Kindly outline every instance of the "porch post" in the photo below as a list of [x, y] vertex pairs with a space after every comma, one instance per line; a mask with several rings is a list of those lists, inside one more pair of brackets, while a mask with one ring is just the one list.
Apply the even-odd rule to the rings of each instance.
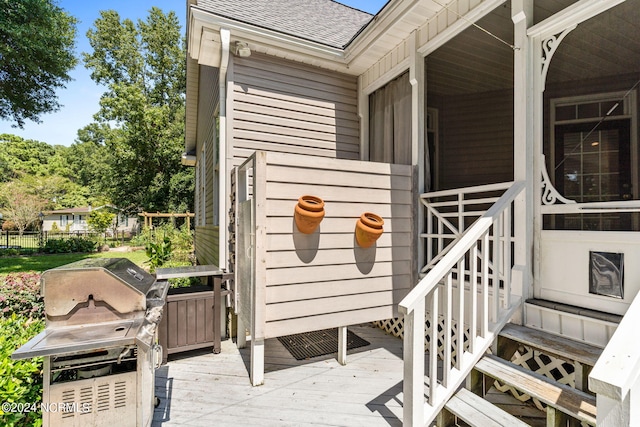
[[[411, 127], [412, 155], [412, 165], [417, 166], [418, 172], [417, 182], [413, 185], [417, 194], [413, 196], [416, 197], [425, 192], [425, 175], [426, 165], [424, 164], [425, 154], [425, 98], [426, 94], [425, 79], [425, 58], [417, 51], [417, 31], [413, 31], [409, 38], [410, 65], [409, 72], [409, 80], [412, 88], [411, 111], [412, 116]], [[417, 261], [412, 270], [412, 273], [416, 279], [420, 269], [424, 264], [424, 246], [420, 241], [419, 235], [424, 228], [425, 218], [424, 206], [420, 203], [416, 203], [418, 211], [416, 213], [417, 217], [414, 221], [416, 240], [414, 246], [415, 254], [413, 259]]]
[[513, 293], [522, 296], [523, 301], [531, 296], [532, 273], [533, 229], [533, 193], [535, 182], [534, 169], [533, 128], [532, 112], [533, 90], [532, 57], [527, 30], [533, 23], [533, 0], [512, 0], [512, 18], [514, 26], [514, 98], [514, 181], [526, 181], [525, 191], [515, 200], [514, 215], [514, 222], [515, 240], [514, 244]]
[[229, 224], [227, 202], [230, 191], [230, 179], [228, 183], [227, 175], [228, 173], [227, 167], [233, 163], [229, 160], [230, 150], [230, 135], [228, 135], [228, 114], [232, 109], [231, 101], [227, 97], [233, 93], [229, 90], [228, 79], [230, 52], [230, 31], [227, 29], [220, 29], [221, 47], [221, 58], [219, 78], [219, 158], [219, 207], [219, 234], [218, 263], [220, 268], [227, 269], [227, 224]]

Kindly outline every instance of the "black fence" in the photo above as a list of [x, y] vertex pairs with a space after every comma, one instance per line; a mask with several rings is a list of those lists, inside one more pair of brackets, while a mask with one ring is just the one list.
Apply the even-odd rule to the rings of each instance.
[[46, 231], [26, 232], [20, 233], [16, 231], [2, 231], [0, 235], [0, 249], [38, 249], [44, 247], [47, 241], [51, 239], [87, 238], [93, 240], [106, 241], [106, 243], [114, 243], [118, 242], [123, 243], [131, 238], [131, 233], [122, 231], [113, 236], [108, 235], [105, 240], [105, 235], [98, 233], [79, 231], [81, 232], [56, 232]]

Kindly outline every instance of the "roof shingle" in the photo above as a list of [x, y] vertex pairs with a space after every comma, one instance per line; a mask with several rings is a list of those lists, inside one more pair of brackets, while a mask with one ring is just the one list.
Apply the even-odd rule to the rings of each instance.
[[344, 48], [361, 29], [372, 19], [373, 15], [350, 7], [331, 0], [197, 0], [197, 6], [202, 9], [233, 20], [239, 21], [338, 48]]

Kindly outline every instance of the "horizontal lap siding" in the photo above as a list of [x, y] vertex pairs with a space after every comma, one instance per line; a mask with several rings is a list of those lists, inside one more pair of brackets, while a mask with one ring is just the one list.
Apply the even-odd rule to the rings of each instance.
[[[267, 157], [265, 218], [266, 240], [265, 244], [266, 274], [266, 336], [271, 337], [392, 317], [398, 304], [413, 285], [413, 219], [414, 201], [412, 195], [413, 172], [410, 166], [332, 159], [311, 159], [307, 157], [269, 153]], [[325, 201], [325, 217], [315, 234], [305, 235], [298, 232], [293, 217], [294, 208], [298, 197], [305, 194], [317, 195]], [[360, 248], [355, 241], [355, 224], [360, 215], [368, 211], [381, 215], [385, 221], [383, 234], [373, 247], [366, 249]]]
[[359, 119], [357, 113], [357, 80], [353, 77], [267, 56], [257, 54], [247, 58], [234, 58], [233, 78], [232, 149], [234, 164], [238, 164], [257, 150], [359, 160]]
[[219, 227], [209, 225], [207, 226], [199, 226], [195, 227], [195, 249], [198, 263], [203, 265], [208, 264], [219, 265], [218, 247], [219, 241]]
[[[219, 100], [219, 94], [218, 69], [206, 66], [200, 66], [200, 79], [197, 138], [198, 143], [197, 148], [198, 163], [196, 167], [196, 172], [199, 176], [199, 182], [203, 179], [206, 193], [203, 201], [200, 189], [196, 189], [197, 207], [197, 215], [201, 216], [204, 212], [204, 218], [197, 218], [196, 224], [205, 224], [196, 227], [195, 247], [197, 260], [201, 264], [210, 264], [219, 265], [218, 227], [213, 225], [214, 221], [214, 214], [218, 208], [217, 201], [214, 201], [214, 185], [217, 185], [214, 179], [215, 167], [215, 146], [214, 142], [215, 124], [215, 110]], [[205, 177], [200, 176], [202, 172], [200, 165], [201, 161], [205, 161]], [[205, 144], [205, 158], [202, 158], [202, 148]], [[200, 207], [204, 201], [204, 210]]]

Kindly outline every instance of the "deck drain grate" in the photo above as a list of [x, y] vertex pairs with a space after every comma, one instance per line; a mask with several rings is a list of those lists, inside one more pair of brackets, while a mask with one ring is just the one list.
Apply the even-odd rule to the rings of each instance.
[[[328, 329], [297, 334], [280, 337], [277, 338], [282, 344], [296, 360], [302, 360], [338, 352], [338, 331], [336, 327], [332, 329]], [[347, 330], [347, 349], [350, 350], [369, 345], [370, 343], [349, 330]]]

